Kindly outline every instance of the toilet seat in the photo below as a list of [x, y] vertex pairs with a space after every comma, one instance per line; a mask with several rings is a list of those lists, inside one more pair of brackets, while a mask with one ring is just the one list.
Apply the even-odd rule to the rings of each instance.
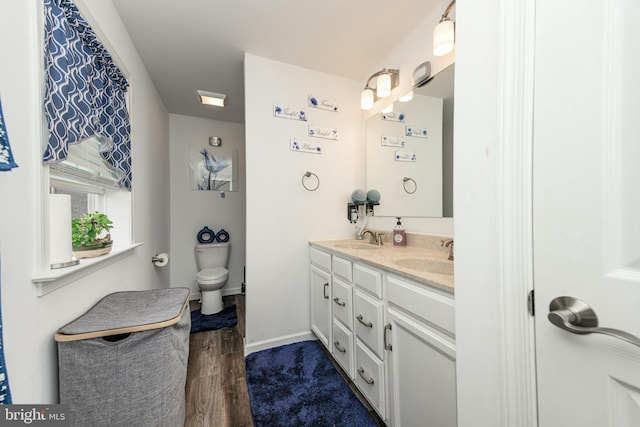
[[228, 278], [229, 272], [226, 268], [220, 267], [213, 268], [207, 268], [202, 270], [197, 273], [197, 283], [202, 284], [211, 284], [218, 283], [222, 281], [226, 281]]

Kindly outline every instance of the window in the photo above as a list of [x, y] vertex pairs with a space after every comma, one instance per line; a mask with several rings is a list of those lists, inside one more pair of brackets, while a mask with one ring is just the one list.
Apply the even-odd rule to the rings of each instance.
[[[87, 213], [97, 211], [107, 214], [114, 224], [111, 234], [114, 242], [114, 250], [120, 248], [126, 249], [132, 247], [132, 224], [130, 134], [129, 116], [127, 107], [129, 99], [128, 90], [129, 84], [124, 73], [71, 0], [44, 0], [44, 55], [45, 69], [44, 76], [45, 90], [44, 109], [48, 132], [43, 157], [45, 172], [48, 176], [48, 192], [71, 195], [72, 219]], [[49, 227], [43, 239], [46, 248], [51, 248], [49, 233], [66, 222], [50, 214]]]

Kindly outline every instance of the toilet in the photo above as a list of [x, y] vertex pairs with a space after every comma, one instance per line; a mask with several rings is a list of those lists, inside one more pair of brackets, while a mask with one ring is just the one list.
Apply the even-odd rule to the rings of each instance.
[[229, 255], [231, 246], [230, 243], [210, 243], [206, 244], [197, 244], [195, 247], [196, 262], [198, 270], [196, 280], [201, 293], [201, 314], [208, 315], [218, 313], [223, 309], [222, 296], [221, 290], [225, 285], [228, 279], [229, 273], [227, 269]]

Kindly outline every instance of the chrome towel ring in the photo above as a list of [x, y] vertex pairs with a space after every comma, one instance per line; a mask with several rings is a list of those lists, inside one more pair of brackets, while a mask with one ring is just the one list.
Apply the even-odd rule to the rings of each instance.
[[[302, 184], [305, 189], [309, 191], [315, 191], [319, 188], [320, 184], [320, 182], [319, 178], [315, 173], [308, 171], [302, 176]], [[310, 178], [311, 177], [315, 177], [315, 181], [316, 181], [314, 186], [308, 184], [308, 178]]]
[[[412, 194], [416, 192], [417, 188], [417, 184], [414, 179], [408, 177], [404, 177], [403, 180], [403, 187], [405, 192], [409, 194]], [[407, 182], [411, 182], [413, 183], [412, 188], [413, 186], [413, 190], [411, 192], [407, 187]]]

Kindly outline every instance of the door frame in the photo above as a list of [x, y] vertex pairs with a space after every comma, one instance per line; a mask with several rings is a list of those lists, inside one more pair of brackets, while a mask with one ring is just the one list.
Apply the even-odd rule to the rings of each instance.
[[[499, 85], [498, 141], [499, 189], [498, 199], [498, 237], [499, 281], [502, 309], [500, 310], [503, 342], [502, 357], [504, 373], [506, 413], [505, 426], [538, 426], [534, 318], [529, 313], [527, 302], [530, 291], [534, 290], [533, 269], [533, 136], [535, 29], [535, 1], [519, 0], [505, 0], [500, 2], [503, 34], [500, 38]], [[541, 316], [543, 307], [538, 307]]]
[[[454, 178], [456, 257], [456, 323], [458, 342], [458, 418], [460, 425], [482, 425], [534, 427], [538, 426], [534, 322], [527, 309], [527, 298], [533, 287], [532, 189], [535, 13], [535, 0], [480, 0], [457, 3], [456, 83], [455, 175], [461, 179]], [[478, 113], [478, 99], [482, 100], [487, 111]], [[478, 374], [478, 365], [486, 366], [486, 372]]]

